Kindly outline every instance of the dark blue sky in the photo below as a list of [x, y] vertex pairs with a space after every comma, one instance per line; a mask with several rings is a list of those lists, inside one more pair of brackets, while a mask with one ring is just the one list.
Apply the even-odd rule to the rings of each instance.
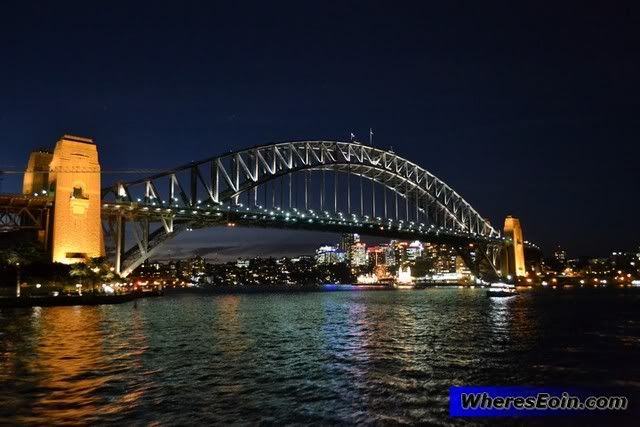
[[[104, 169], [165, 168], [225, 151], [271, 141], [312, 138], [347, 138], [351, 130], [365, 139], [369, 126], [375, 129], [375, 144], [395, 151], [429, 169], [452, 186], [497, 226], [508, 213], [521, 217], [526, 237], [549, 249], [560, 242], [574, 255], [629, 249], [640, 244], [638, 174], [640, 115], [640, 15], [632, 2], [442, 2], [438, 5], [427, 2], [232, 2], [54, 2], [10, 1], [0, 4], [0, 169], [23, 168], [30, 148], [53, 145], [64, 132], [90, 136], [98, 143]], [[248, 232], [213, 231], [190, 234], [183, 247], [232, 246], [237, 253]], [[298, 251], [316, 244], [323, 235], [286, 233]], [[264, 246], [283, 244], [281, 232], [261, 233]], [[18, 191], [17, 178], [5, 178], [1, 191]]]

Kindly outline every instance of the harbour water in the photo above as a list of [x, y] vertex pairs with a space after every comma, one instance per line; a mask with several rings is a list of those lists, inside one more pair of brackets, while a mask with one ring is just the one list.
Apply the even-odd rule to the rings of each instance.
[[[8, 309], [0, 309], [0, 424], [139, 424], [181, 425], [245, 423], [363, 424], [430, 423], [441, 425], [485, 425], [496, 420], [448, 418], [448, 388], [455, 385], [545, 385], [622, 390], [632, 401], [640, 399], [640, 292], [527, 292], [511, 298], [491, 299], [480, 289], [429, 289], [417, 291], [366, 291], [217, 295], [171, 295], [118, 305]], [[523, 420], [511, 419], [506, 424], [520, 424]]]

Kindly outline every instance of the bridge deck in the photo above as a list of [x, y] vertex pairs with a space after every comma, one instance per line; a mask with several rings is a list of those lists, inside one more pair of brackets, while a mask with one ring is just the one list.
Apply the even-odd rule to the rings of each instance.
[[13, 208], [17, 209], [24, 208], [41, 208], [50, 207], [53, 201], [53, 197], [43, 196], [37, 196], [25, 194], [0, 194], [0, 208]]

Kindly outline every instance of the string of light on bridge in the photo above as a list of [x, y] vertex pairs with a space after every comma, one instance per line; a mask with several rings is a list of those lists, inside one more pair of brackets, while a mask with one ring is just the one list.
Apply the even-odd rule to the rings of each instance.
[[84, 169], [62, 168], [41, 171], [21, 170], [0, 170], [0, 175], [20, 175], [25, 173], [38, 174], [63, 173], [89, 173], [112, 174], [153, 174], [163, 172], [167, 169], [147, 169], [125, 170], [106, 170]]

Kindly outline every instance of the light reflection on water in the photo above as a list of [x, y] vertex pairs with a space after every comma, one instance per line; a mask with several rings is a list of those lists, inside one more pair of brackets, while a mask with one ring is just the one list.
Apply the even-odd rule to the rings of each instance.
[[169, 296], [116, 306], [18, 309], [0, 311], [0, 424], [160, 423], [165, 424], [255, 422], [276, 423], [390, 423], [483, 424], [483, 420], [449, 420], [448, 415], [448, 388], [453, 385], [624, 385], [637, 394], [640, 372], [636, 361], [640, 353], [640, 317], [637, 310], [638, 295], [574, 295], [555, 297], [532, 293], [506, 299], [487, 298], [481, 290], [442, 289], [408, 292], [393, 291], [204, 296], [190, 295]]

